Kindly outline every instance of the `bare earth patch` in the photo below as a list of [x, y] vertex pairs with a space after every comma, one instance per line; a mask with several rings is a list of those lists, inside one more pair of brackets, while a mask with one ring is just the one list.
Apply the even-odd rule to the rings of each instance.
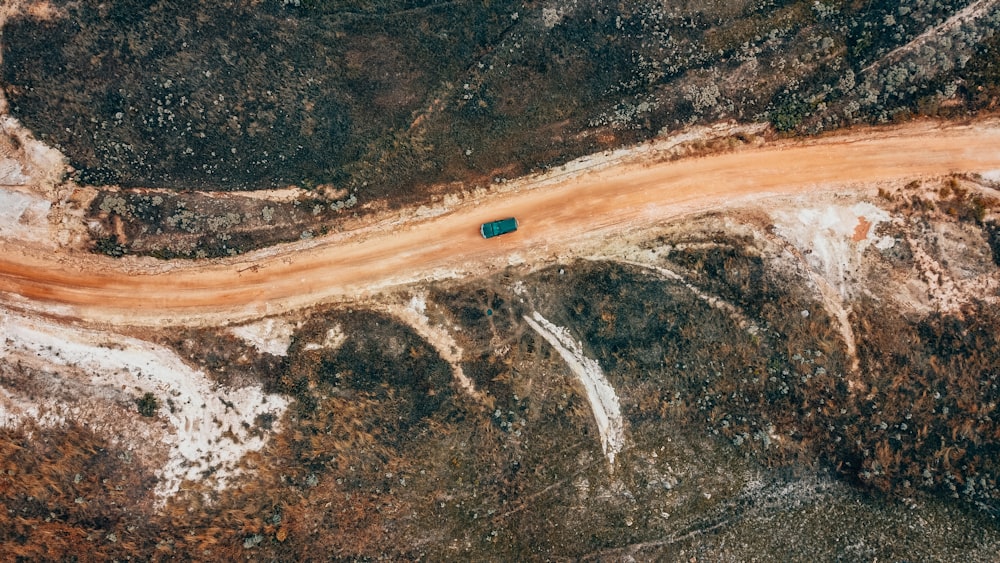
[[[0, 422], [15, 426], [27, 416], [43, 424], [59, 426], [68, 418], [85, 421], [97, 427], [107, 427], [107, 434], [120, 440], [140, 457], [161, 444], [168, 448], [167, 459], [158, 469], [157, 495], [164, 500], [180, 491], [185, 481], [202, 481], [209, 473], [218, 487], [225, 487], [230, 479], [240, 474], [239, 463], [245, 453], [261, 449], [275, 425], [269, 430], [256, 428], [256, 418], [264, 413], [279, 418], [289, 403], [284, 397], [265, 393], [258, 387], [231, 389], [214, 385], [202, 372], [189, 368], [173, 352], [156, 345], [118, 335], [75, 328], [6, 313], [0, 320], [3, 352], [7, 362], [25, 361], [47, 370], [57, 370], [61, 377], [74, 380], [74, 393], [60, 396], [56, 401], [29, 399], [5, 391], [0, 410]], [[149, 392], [156, 402], [154, 418], [140, 418], [134, 408], [134, 401]], [[41, 388], [42, 398], [51, 392]], [[132, 419], [130, 424], [124, 424], [122, 418]]]
[[525, 316], [524, 320], [556, 350], [584, 388], [600, 434], [602, 448], [612, 469], [614, 468], [615, 458], [625, 444], [624, 427], [619, 400], [614, 388], [609, 383], [597, 361], [585, 355], [579, 342], [574, 339], [566, 329], [552, 324], [536, 311], [531, 317]]

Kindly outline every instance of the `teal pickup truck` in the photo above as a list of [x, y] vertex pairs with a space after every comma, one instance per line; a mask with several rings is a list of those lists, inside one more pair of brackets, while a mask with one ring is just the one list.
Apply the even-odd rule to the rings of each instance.
[[518, 228], [518, 223], [516, 218], [511, 217], [482, 224], [480, 231], [483, 237], [487, 239], [516, 231]]

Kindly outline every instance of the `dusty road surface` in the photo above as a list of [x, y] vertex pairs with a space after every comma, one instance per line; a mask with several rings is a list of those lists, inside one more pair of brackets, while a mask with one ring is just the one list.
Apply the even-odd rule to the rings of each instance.
[[[547, 181], [524, 181], [518, 188], [466, 202], [431, 218], [400, 223], [387, 220], [357, 230], [225, 260], [165, 263], [150, 259], [116, 260], [99, 256], [57, 255], [10, 242], [0, 248], [0, 292], [9, 306], [38, 310], [88, 322], [134, 325], [200, 324], [238, 321], [318, 303], [363, 295], [397, 284], [440, 276], [482, 273], [514, 261], [538, 262], [572, 255], [595, 238], [765, 196], [868, 189], [876, 182], [956, 173], [1000, 170], [1000, 123], [994, 121], [967, 125], [946, 125], [924, 122], [888, 129], [866, 129], [805, 141], [788, 141], [716, 155], [665, 162], [644, 162], [634, 159]], [[477, 230], [482, 221], [517, 215], [522, 229], [511, 235], [484, 241]]]

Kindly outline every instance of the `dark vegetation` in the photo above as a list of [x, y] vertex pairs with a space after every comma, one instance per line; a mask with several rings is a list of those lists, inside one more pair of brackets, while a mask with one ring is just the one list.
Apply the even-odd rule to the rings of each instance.
[[89, 430], [71, 423], [65, 427], [49, 429], [35, 427], [30, 423], [16, 430], [0, 427], [0, 550], [9, 561], [104, 560], [156, 553], [157, 530], [148, 528], [149, 504], [148, 495], [155, 483], [155, 477], [128, 452], [116, 449]]
[[[220, 189], [243, 189], [344, 178], [343, 168], [366, 153], [367, 147], [396, 129], [404, 129], [442, 82], [460, 74], [486, 45], [496, 40], [510, 20], [504, 1], [483, 9], [427, 6], [414, 12], [395, 5], [386, 10], [285, 6], [276, 1], [257, 3], [221, 2], [191, 7], [188, 3], [159, 0], [138, 0], [129, 2], [64, 4], [70, 17], [51, 22], [15, 21], [5, 31], [5, 80], [16, 110], [51, 141], [71, 153], [85, 183]], [[54, 106], [44, 90], [61, 98]]]
[[[715, 237], [710, 247], [699, 244], [670, 252], [671, 267], [700, 282], [699, 286], [737, 305], [745, 317], [738, 319], [705, 303], [678, 282], [660, 280], [649, 273], [609, 264], [586, 265], [567, 281], [548, 278], [553, 283], [568, 284], [568, 296], [552, 314], [570, 326], [580, 327], [585, 341], [608, 372], [609, 379], [621, 395], [632, 428], [657, 427], [668, 412], [712, 436], [718, 436], [771, 464], [817, 463], [817, 443], [826, 443], [828, 431], [821, 414], [847, 396], [842, 345], [830, 319], [813, 299], [797, 292], [802, 283], [767, 270], [760, 256], [746, 253], [741, 241]], [[804, 310], [811, 312], [807, 318], [799, 313]]]
[[[961, 498], [994, 516], [1000, 511], [996, 459], [998, 433], [993, 414], [998, 403], [997, 378], [1000, 373], [997, 307], [975, 300], [957, 313], [935, 313], [915, 320], [883, 303], [865, 299], [855, 305], [852, 324], [859, 343], [860, 372], [855, 375], [846, 371], [841, 342], [821, 308], [788, 290], [802, 285], [764, 269], [760, 258], [742, 254], [739, 245], [671, 251], [668, 261], [686, 268], [690, 279], [748, 310], [762, 329], [753, 340], [761, 346], [738, 357], [740, 338], [722, 339], [708, 365], [739, 366], [735, 373], [716, 368], [716, 376], [698, 373], [687, 404], [705, 412], [710, 431], [732, 439], [737, 446], [747, 444], [772, 463], [800, 462], [825, 464], [853, 482], [907, 497], [919, 489]], [[899, 199], [917, 217], [929, 218], [936, 212], [981, 227], [987, 210], [998, 208], [997, 199], [967, 190], [954, 178], [944, 181], [934, 198]], [[955, 254], [941, 259], [960, 261], [962, 256]], [[806, 319], [795, 313], [808, 310]]]
[[[408, 328], [389, 317], [364, 311], [350, 312], [333, 318], [318, 317], [301, 328], [290, 352], [293, 359], [281, 381], [282, 391], [292, 394], [301, 393], [304, 389], [316, 387], [324, 391], [320, 395], [331, 395], [348, 402], [356, 398], [374, 401], [384, 409], [380, 423], [371, 423], [364, 431], [392, 440], [406, 436], [413, 425], [426, 419], [452, 403], [452, 377], [448, 365], [440, 359], [435, 351]], [[309, 340], [323, 342], [335, 322], [347, 337], [336, 350], [303, 351], [302, 346]], [[321, 407], [316, 415], [328, 416], [332, 410]]]
[[[987, 246], [994, 265], [1000, 266], [1000, 226], [997, 222], [995, 212], [1000, 209], [1000, 193], [985, 186], [981, 178], [972, 178], [966, 175], [958, 174], [943, 179], [927, 191], [920, 181], [909, 182], [904, 189], [893, 191], [879, 189], [879, 195], [893, 205], [896, 211], [908, 217], [912, 224], [919, 223], [921, 228], [926, 228], [928, 224], [927, 217], [937, 214], [956, 220], [961, 224], [973, 226], [981, 232]], [[942, 256], [946, 263], [948, 256]]]
[[138, 409], [139, 414], [145, 417], [154, 417], [159, 407], [159, 402], [155, 395], [151, 392], [147, 392], [135, 401]]
[[262, 384], [271, 391], [275, 388], [277, 379], [287, 368], [287, 358], [260, 352], [229, 333], [221, 330], [203, 329], [175, 329], [157, 335], [157, 341], [174, 349], [182, 358], [203, 371], [217, 383], [230, 387], [241, 387], [248, 384]]
[[[287, 357], [257, 352], [223, 330], [163, 331], [158, 339], [228, 387], [254, 383], [296, 399], [284, 418], [256, 421], [261, 429], [277, 429], [265, 449], [243, 459], [250, 476], [221, 493], [191, 482], [161, 510], [150, 511], [151, 478], [130, 466], [129, 457], [81, 429], [6, 431], [1, 478], [6, 552], [31, 556], [49, 534], [62, 534], [54, 552], [85, 544], [101, 557], [150, 556], [178, 559], [308, 559], [321, 552], [334, 559], [468, 559], [537, 560], [551, 558], [722, 558], [808, 559], [818, 554], [858, 553], [863, 558], [983, 559], [996, 552], [996, 382], [1000, 318], [990, 304], [974, 303], [960, 313], [910, 317], [874, 301], [857, 302], [852, 322], [859, 344], [861, 372], [847, 373], [843, 346], [832, 322], [798, 274], [774, 266], [765, 242], [695, 224], [647, 243], [663, 257], [660, 265], [680, 273], [703, 294], [720, 298], [735, 309], [713, 307], [686, 285], [637, 266], [580, 260], [524, 276], [511, 269], [491, 279], [431, 288], [425, 313], [433, 324], [462, 328], [450, 331], [464, 352], [463, 369], [486, 399], [479, 401], [455, 385], [450, 367], [414, 331], [388, 315], [361, 309], [335, 308], [310, 312], [299, 321]], [[621, 398], [628, 442], [611, 472], [604, 457], [587, 398], [559, 355], [521, 319], [536, 310], [580, 340], [587, 354], [597, 359]], [[954, 185], [947, 196], [920, 204], [900, 197], [899, 204], [913, 206], [912, 217], [963, 216], [976, 225], [975, 207], [954, 198]], [[886, 253], [885, 259], [905, 269], [907, 253]], [[116, 505], [77, 504], [105, 493]], [[78, 492], [88, 479], [102, 491]], [[797, 537], [797, 543], [774, 545], [778, 537]], [[879, 535], [895, 526], [910, 532]]]
[[457, 80], [504, 36], [516, 7], [509, 2], [464, 6], [447, 4], [412, 7], [405, 3], [294, 6], [273, 1], [252, 4], [225, 2], [197, 6], [164, 0], [65, 4], [70, 17], [50, 22], [16, 20], [5, 31], [5, 81], [15, 112], [52, 142], [70, 153], [84, 183], [215, 189], [248, 189], [286, 185], [346, 181], [361, 162], [376, 168], [379, 153], [440, 95], [443, 83]]
[[[284, 358], [258, 352], [220, 330], [170, 331], [159, 338], [227, 387], [256, 383], [296, 399], [286, 418], [257, 420], [260, 429], [279, 428], [265, 450], [243, 460], [251, 476], [221, 494], [195, 482], [162, 510], [152, 510], [152, 473], [85, 427], [0, 429], [0, 554], [24, 560], [56, 559], [311, 560], [319, 553], [332, 559], [535, 560], [554, 558], [819, 558], [976, 560], [995, 556], [997, 493], [998, 313], [993, 303], [973, 302], [958, 312], [914, 316], [870, 299], [856, 302], [851, 322], [859, 343], [860, 373], [851, 373], [833, 323], [799, 277], [773, 269], [753, 239], [695, 229], [650, 243], [667, 251], [663, 262], [704, 292], [734, 305], [735, 312], [712, 307], [683, 285], [634, 266], [577, 261], [522, 277], [524, 291], [511, 290], [519, 274], [430, 290], [428, 316], [451, 327], [465, 354], [461, 367], [487, 399], [478, 403], [455, 386], [449, 366], [412, 330], [385, 314], [336, 308], [308, 315]], [[996, 11], [921, 48], [890, 53], [965, 6], [968, 2], [770, 2], [691, 4], [581, 2], [567, 13], [546, 13], [542, 4], [395, 2], [148, 2], [57, 2], [70, 16], [50, 22], [16, 18], [4, 29], [3, 84], [14, 115], [71, 157], [81, 182], [176, 190], [102, 192], [88, 212], [106, 226], [95, 247], [106, 255], [147, 254], [164, 258], [221, 256], [333, 229], [348, 197], [410, 204], [448, 181], [483, 184], [686, 125], [724, 119], [765, 120], [787, 134], [919, 115], [956, 116], [995, 110], [1000, 92], [1000, 38], [993, 34]], [[534, 309], [570, 331], [599, 362], [621, 398], [630, 442], [612, 473], [606, 465], [586, 398], [554, 350], [521, 320]], [[981, 230], [1000, 266], [1000, 228], [988, 217], [996, 202], [955, 179], [935, 188], [936, 195], [890, 195], [915, 225], [943, 216]], [[243, 190], [292, 184], [307, 188], [316, 197], [288, 204], [210, 198], [183, 190]], [[891, 267], [910, 267], [906, 243], [884, 254]], [[153, 417], [161, 399], [148, 394], [129, 407]], [[331, 329], [344, 336], [338, 346], [321, 346]]]
[[720, 119], [769, 120], [781, 131], [807, 130], [922, 113], [951, 115], [994, 108], [998, 66], [995, 10], [919, 49], [895, 51], [966, 6], [962, 0], [914, 3], [810, 1], [662, 5], [658, 2], [617, 3], [593, 0], [560, 7], [507, 1], [465, 4], [441, 2], [220, 2], [194, 6], [169, 0], [137, 0], [111, 3], [55, 2], [67, 15], [49, 22], [17, 17], [4, 29], [3, 80], [13, 113], [49, 142], [68, 152], [84, 183], [217, 190], [331, 184], [358, 192], [363, 201], [382, 197], [394, 203], [410, 202], [431, 185], [455, 181], [484, 183], [689, 124]]
[[[520, 411], [522, 406], [515, 397], [515, 390], [511, 384], [514, 373], [513, 357], [535, 358], [537, 353], [546, 360], [551, 359], [537, 337], [530, 330], [526, 331], [520, 317], [528, 311], [509, 293], [498, 288], [462, 287], [438, 289], [432, 294], [433, 300], [447, 305], [449, 316], [465, 328], [460, 338], [465, 355], [462, 367], [478, 389], [482, 390], [489, 399], [491, 407], [499, 408], [504, 412]], [[498, 348], [517, 348], [512, 356], [501, 357], [494, 352]]]
[[841, 459], [845, 471], [880, 489], [904, 493], [918, 486], [973, 503], [995, 517], [1000, 511], [998, 440], [1000, 432], [994, 415], [1000, 395], [1000, 343], [997, 332], [1000, 318], [994, 305], [973, 302], [959, 314], [933, 314], [916, 323], [908, 322], [903, 315], [883, 308], [862, 307], [854, 322], [867, 338], [860, 343], [859, 352], [871, 380], [846, 412], [836, 418], [834, 435], [843, 438], [843, 443], [862, 445]]
[[1000, 266], [1000, 225], [992, 221], [984, 224], [984, 229], [987, 235], [994, 263], [998, 266]]
[[[808, 133], [860, 122], [883, 122], [923, 115], [958, 117], [996, 109], [1000, 10], [989, 8], [977, 18], [910, 45], [914, 39], [966, 7], [967, 1], [916, 2], [903, 6], [892, 2], [800, 1], [664, 5], [653, 0], [625, 4], [593, 0], [558, 7], [505, 0], [467, 4], [443, 2], [219, 2], [195, 6], [170, 0], [137, 0], [111, 3], [87, 2], [55, 2], [66, 14], [48, 22], [17, 16], [4, 28], [2, 79], [13, 115], [69, 156], [81, 183], [172, 189], [180, 194], [153, 205], [143, 190], [102, 193], [89, 213], [104, 223], [93, 250], [113, 256], [138, 253], [166, 258], [219, 257], [336, 229], [340, 211], [359, 202], [393, 206], [416, 204], [447, 191], [487, 185], [600, 150], [723, 119], [770, 122], [780, 134]], [[306, 188], [315, 196], [299, 203], [274, 207], [275, 220], [260, 221], [263, 203], [232, 200], [209, 201], [186, 190], [249, 190], [290, 185]], [[126, 200], [111, 210], [100, 208], [108, 198]], [[173, 222], [181, 203], [187, 219]]]
[[238, 197], [218, 198], [199, 193], [152, 193], [137, 191], [102, 191], [91, 203], [87, 213], [101, 224], [95, 232], [95, 251], [117, 257], [127, 254], [148, 255], [163, 259], [184, 258], [210, 258], [240, 254], [257, 248], [327, 234], [331, 222], [341, 210], [355, 205], [357, 198], [349, 197], [332, 201], [319, 193], [290, 202], [278, 202]]
[[981, 45], [976, 56], [970, 59], [968, 66], [960, 76], [963, 80], [961, 87], [964, 95], [970, 102], [971, 109], [980, 110], [995, 110], [1000, 100], [1000, 35], [995, 34]]

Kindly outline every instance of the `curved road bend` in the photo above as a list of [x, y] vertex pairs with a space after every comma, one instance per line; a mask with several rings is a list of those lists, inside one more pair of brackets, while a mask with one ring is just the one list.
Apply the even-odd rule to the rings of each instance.
[[[373, 291], [377, 288], [421, 279], [441, 269], [470, 273], [503, 262], [514, 253], [533, 259], [555, 256], [571, 249], [584, 232], [592, 237], [636, 227], [754, 197], [856, 189], [859, 184], [962, 172], [1000, 171], [1000, 122], [950, 126], [923, 122], [892, 129], [861, 130], [804, 141], [788, 141], [716, 155], [665, 162], [617, 164], [552, 182], [542, 188], [489, 195], [474, 206], [464, 205], [444, 215], [412, 223], [404, 228], [384, 228], [364, 237], [337, 237], [305, 245], [294, 244], [226, 260], [163, 264], [150, 260], [116, 260], [99, 256], [41, 254], [11, 243], [0, 245], [0, 301], [91, 322], [136, 325], [196, 324], [242, 320]], [[522, 229], [498, 239], [482, 240], [477, 229], [481, 222], [507, 216], [518, 216]]]

